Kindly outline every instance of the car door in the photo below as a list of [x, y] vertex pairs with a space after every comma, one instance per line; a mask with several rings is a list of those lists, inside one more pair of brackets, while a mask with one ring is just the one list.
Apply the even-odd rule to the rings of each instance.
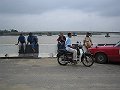
[[118, 61], [120, 62], [120, 46], [118, 47], [119, 46], [115, 47], [112, 51], [114, 56], [113, 59], [113, 60]]
[[115, 46], [107, 48], [106, 52], [107, 52], [108, 57], [110, 61], [117, 62], [119, 61], [120, 63], [120, 46]]
[[120, 61], [120, 42], [116, 47], [118, 51], [118, 56], [117, 60]]
[[120, 61], [120, 45], [117, 46], [118, 50], [118, 61]]

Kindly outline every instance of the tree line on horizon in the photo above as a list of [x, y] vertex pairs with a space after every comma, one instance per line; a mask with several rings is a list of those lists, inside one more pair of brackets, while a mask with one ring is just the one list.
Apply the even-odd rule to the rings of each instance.
[[6, 30], [7, 29], [3, 30], [0, 30], [0, 35], [4, 35], [14, 33], [18, 33], [18, 30], [14, 29]]
[[[59, 35], [60, 32], [63, 32], [66, 36], [68, 32], [69, 31], [41, 31], [43, 32], [39, 31], [37, 32], [33, 32], [31, 33], [35, 34], [39, 36], [45, 35], [50, 36], [55, 35]], [[13, 29], [8, 29], [10, 30], [4, 29], [6, 30], [0, 30], [0, 36], [4, 36], [11, 35], [16, 36], [17, 35], [18, 36], [21, 32], [17, 31], [19, 30]], [[75, 35], [73, 36], [80, 35], [85, 35], [87, 31], [73, 31], [71, 32]], [[108, 34], [109, 36], [109, 32], [103, 32], [105, 33], [99, 32], [91, 32], [92, 35], [101, 35], [103, 34], [107, 35]], [[22, 32], [24, 35], [28, 35], [30, 33], [28, 32]], [[120, 34], [120, 33], [114, 33], [113, 31], [113, 34]]]

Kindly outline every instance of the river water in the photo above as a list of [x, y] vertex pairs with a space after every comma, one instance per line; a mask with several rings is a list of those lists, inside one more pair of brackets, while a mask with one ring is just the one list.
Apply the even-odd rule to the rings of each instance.
[[[57, 41], [58, 35], [49, 36], [43, 35], [42, 36], [38, 36], [39, 48], [39, 57], [51, 57], [56, 55], [57, 51], [57, 45], [56, 47]], [[18, 54], [18, 46], [14, 45], [18, 42], [17, 41], [18, 36], [0, 36], [0, 57], [4, 57], [6, 53], [7, 54], [9, 55], [7, 56], [17, 56]], [[105, 37], [105, 35], [93, 35], [91, 38], [94, 45], [101, 44], [114, 44], [118, 42], [119, 40], [120, 42], [120, 35], [110, 35], [110, 37]], [[82, 43], [85, 37], [85, 35], [80, 35], [76, 36], [73, 36], [72, 39], [72, 43], [76, 43], [76, 41], [78, 41]], [[27, 39], [27, 36], [26, 37]]]

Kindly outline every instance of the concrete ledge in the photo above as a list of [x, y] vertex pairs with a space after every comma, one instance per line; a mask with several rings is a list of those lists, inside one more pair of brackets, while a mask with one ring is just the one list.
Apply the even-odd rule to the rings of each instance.
[[32, 57], [0, 57], [0, 59], [41, 59], [41, 57], [34, 57], [30, 56]]

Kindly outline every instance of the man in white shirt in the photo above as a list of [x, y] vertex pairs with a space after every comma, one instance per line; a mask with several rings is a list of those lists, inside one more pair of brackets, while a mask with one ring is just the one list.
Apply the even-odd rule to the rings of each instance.
[[72, 34], [73, 33], [68, 33], [68, 37], [66, 39], [65, 44], [66, 50], [73, 53], [73, 60], [76, 61], [77, 61], [77, 50], [72, 48], [75, 46], [72, 46], [71, 40]]

